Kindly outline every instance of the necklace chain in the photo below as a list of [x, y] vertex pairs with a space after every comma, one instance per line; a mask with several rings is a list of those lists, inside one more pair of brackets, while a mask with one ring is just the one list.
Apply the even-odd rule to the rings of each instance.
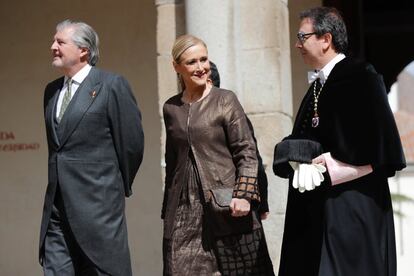
[[318, 79], [314, 81], [313, 94], [314, 102], [314, 106], [313, 111], [314, 109], [314, 114], [312, 120], [312, 127], [316, 128], [319, 124], [318, 105], [318, 100], [321, 92], [324, 86], [324, 84], [326, 81], [323, 83], [322, 83], [320, 88], [319, 91], [316, 91], [316, 86], [318, 81], [319, 83], [320, 79], [318, 77]]

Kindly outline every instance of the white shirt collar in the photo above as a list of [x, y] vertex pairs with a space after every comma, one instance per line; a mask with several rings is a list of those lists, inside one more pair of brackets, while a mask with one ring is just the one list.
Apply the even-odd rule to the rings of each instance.
[[[88, 64], [86, 64], [83, 68], [78, 71], [72, 78], [72, 81], [76, 84], [80, 85], [87, 76], [92, 68], [92, 66]], [[66, 82], [68, 78], [69, 77], [65, 76], [64, 83], [66, 83]]]
[[[82, 83], [89, 73], [92, 67], [91, 65], [87, 64], [72, 77], [71, 92], [71, 98], [73, 97], [80, 85]], [[64, 83], [59, 95], [56, 111], [56, 117], [58, 117], [60, 112], [64, 95], [64, 94], [67, 90], [67, 82], [68, 78], [66, 75], [64, 78]]]
[[342, 60], [346, 57], [344, 54], [341, 53], [337, 55], [320, 70], [321, 74], [323, 74], [324, 78], [323, 78], [322, 82], [325, 82], [331, 72], [336, 64]]
[[345, 58], [345, 54], [339, 53], [341, 54], [338, 54], [330, 61], [320, 70], [309, 71], [308, 74], [308, 82], [311, 83], [317, 79], [318, 77], [323, 85], [324, 81], [325, 82], [335, 65], [343, 59]]

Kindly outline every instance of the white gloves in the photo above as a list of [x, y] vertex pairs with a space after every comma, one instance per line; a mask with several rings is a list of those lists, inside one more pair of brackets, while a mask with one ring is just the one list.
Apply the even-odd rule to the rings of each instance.
[[294, 170], [294, 174], [292, 184], [293, 188], [297, 189], [301, 192], [310, 191], [314, 189], [318, 186], [320, 186], [321, 182], [325, 180], [323, 174], [326, 170], [325, 166], [318, 164], [306, 164], [304, 163], [300, 164], [296, 162], [289, 162]]

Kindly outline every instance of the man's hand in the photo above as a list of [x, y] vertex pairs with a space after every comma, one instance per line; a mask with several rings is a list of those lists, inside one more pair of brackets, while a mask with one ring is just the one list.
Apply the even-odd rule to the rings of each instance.
[[312, 160], [312, 163], [322, 165], [326, 167], [328, 171], [332, 185], [342, 184], [364, 176], [374, 171], [371, 165], [356, 166], [342, 162], [333, 158], [330, 153], [331, 152], [326, 152]]
[[231, 215], [235, 217], [239, 217], [244, 216], [248, 214], [250, 210], [250, 203], [246, 199], [232, 198], [230, 205], [231, 213]]

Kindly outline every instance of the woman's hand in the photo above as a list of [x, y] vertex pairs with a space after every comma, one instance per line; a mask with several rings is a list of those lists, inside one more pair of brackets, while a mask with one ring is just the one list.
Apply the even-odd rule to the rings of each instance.
[[235, 217], [239, 217], [244, 216], [248, 214], [250, 210], [250, 202], [245, 199], [236, 198], [232, 198], [230, 205], [231, 213], [231, 215]]
[[266, 220], [269, 216], [270, 213], [269, 212], [265, 212], [260, 214], [261, 220]]

